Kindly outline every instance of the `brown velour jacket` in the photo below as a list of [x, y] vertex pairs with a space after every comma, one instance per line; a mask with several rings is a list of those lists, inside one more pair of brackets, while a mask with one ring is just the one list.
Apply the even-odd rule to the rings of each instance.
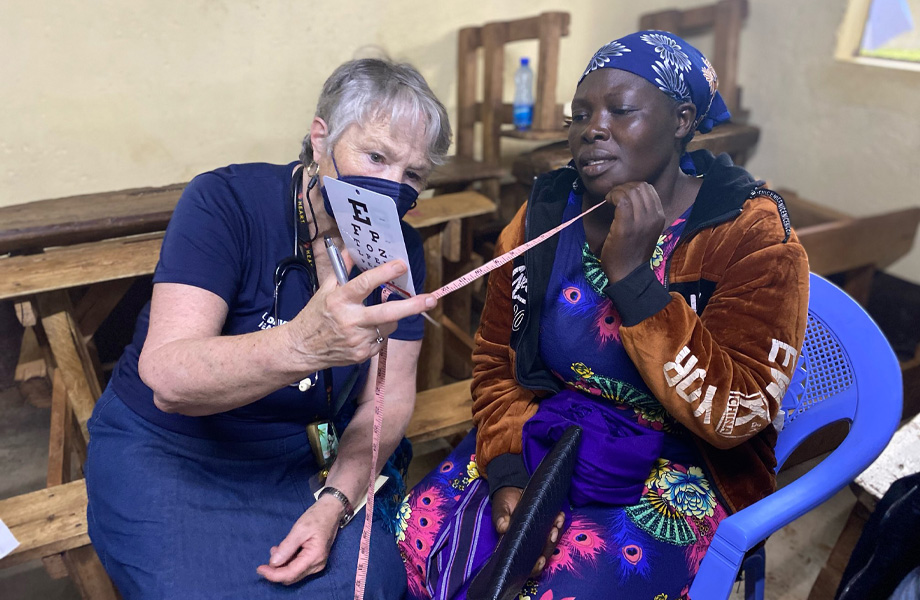
[[[666, 266], [665, 285], [660, 284], [650, 268], [640, 268], [605, 290], [623, 319], [620, 334], [624, 347], [652, 392], [672, 416], [692, 433], [709, 475], [730, 513], [742, 509], [774, 491], [776, 427], [782, 422], [781, 403], [802, 346], [807, 318], [809, 269], [806, 254], [789, 225], [782, 199], [724, 156], [715, 157], [703, 150], [691, 155], [704, 180], [684, 230]], [[540, 399], [561, 390], [561, 383], [543, 365], [538, 348], [541, 308], [556, 251], [557, 235], [490, 274], [486, 304], [476, 336], [472, 390], [474, 422], [477, 426], [477, 463], [489, 479], [492, 492], [508, 485], [523, 487], [528, 477], [522, 461], [522, 426], [536, 411]], [[558, 225], [570, 191], [580, 185], [575, 169], [567, 167], [537, 178], [530, 199], [499, 238], [495, 253], [503, 253]]]

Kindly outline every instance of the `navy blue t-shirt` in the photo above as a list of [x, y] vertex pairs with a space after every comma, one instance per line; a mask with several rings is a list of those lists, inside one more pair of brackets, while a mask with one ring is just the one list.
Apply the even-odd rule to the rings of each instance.
[[[273, 277], [278, 262], [293, 254], [293, 203], [290, 186], [295, 165], [254, 164], [233, 165], [197, 176], [185, 188], [166, 231], [153, 283], [182, 283], [208, 290], [221, 297], [230, 308], [221, 335], [239, 335], [273, 327]], [[144, 418], [171, 431], [199, 437], [235, 440], [272, 439], [300, 433], [308, 422], [331, 416], [322, 371], [316, 386], [303, 393], [295, 386], [286, 386], [249, 405], [215, 415], [196, 417], [163, 413], [154, 404], [152, 391], [138, 376], [138, 359], [148, 330], [149, 304], [140, 313], [132, 343], [126, 348], [113, 373], [111, 386], [127, 405]], [[279, 294], [278, 322], [283, 323], [295, 317], [312, 296], [308, 275], [297, 269], [288, 269]], [[342, 393], [348, 397], [340, 417], [352, 407], [366, 380], [369, 362], [360, 365], [332, 368], [333, 404], [342, 404]], [[408, 225], [401, 223], [416, 291], [422, 293], [425, 275], [424, 252], [419, 234]], [[401, 320], [391, 339], [418, 340], [423, 336], [424, 320], [418, 315]]]

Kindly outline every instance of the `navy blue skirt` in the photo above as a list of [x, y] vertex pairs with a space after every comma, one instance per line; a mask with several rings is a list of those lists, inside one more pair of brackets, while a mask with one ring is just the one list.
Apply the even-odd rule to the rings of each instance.
[[[89, 425], [91, 439], [85, 471], [89, 500], [88, 513], [89, 535], [109, 575], [125, 598], [158, 598], [206, 599], [229, 598], [253, 599], [291, 597], [353, 599], [356, 565], [364, 510], [336, 536], [325, 570], [289, 587], [270, 582], [256, 574], [257, 567], [268, 562], [270, 549], [286, 537], [295, 521], [314, 503], [307, 481], [318, 471], [305, 434], [258, 442], [220, 442], [186, 436], [163, 429], [136, 415], [109, 387], [98, 401]], [[375, 515], [366, 598], [402, 598], [406, 590], [405, 572], [394, 538], [381, 518]]]

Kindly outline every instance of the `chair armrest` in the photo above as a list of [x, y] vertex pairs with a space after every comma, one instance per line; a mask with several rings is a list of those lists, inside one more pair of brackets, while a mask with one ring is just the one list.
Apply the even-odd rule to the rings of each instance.
[[[819, 464], [793, 482], [754, 504], [723, 520], [720, 524], [692, 585], [690, 597], [701, 599], [727, 599], [747, 552], [770, 535], [829, 499], [857, 475], [850, 476], [854, 471], [854, 458], [866, 455], [865, 440], [851, 433], [841, 445]], [[873, 454], [866, 463], [856, 470], [856, 474], [864, 470], [878, 454]]]

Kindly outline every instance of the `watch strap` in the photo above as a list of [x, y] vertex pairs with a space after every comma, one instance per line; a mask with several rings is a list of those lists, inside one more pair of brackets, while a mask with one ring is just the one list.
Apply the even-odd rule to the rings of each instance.
[[341, 502], [344, 510], [344, 513], [339, 522], [339, 527], [342, 528], [346, 526], [354, 517], [354, 510], [352, 505], [347, 496], [342, 492], [336, 488], [331, 486], [325, 486], [320, 492], [318, 497], [321, 497], [325, 495], [331, 495]]

